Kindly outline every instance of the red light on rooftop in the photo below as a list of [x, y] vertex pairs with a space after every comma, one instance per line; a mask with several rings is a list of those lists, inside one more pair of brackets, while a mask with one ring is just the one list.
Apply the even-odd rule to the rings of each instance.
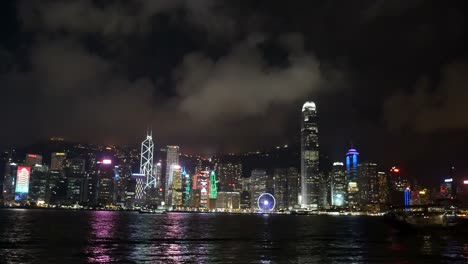
[[396, 173], [399, 173], [400, 171], [400, 169], [394, 166], [394, 168], [393, 166], [390, 170], [390, 172]]
[[37, 158], [37, 155], [33, 154], [28, 154], [27, 156], [31, 158]]

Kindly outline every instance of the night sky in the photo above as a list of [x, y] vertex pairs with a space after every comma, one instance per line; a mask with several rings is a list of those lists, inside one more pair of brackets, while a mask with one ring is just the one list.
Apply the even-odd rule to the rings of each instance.
[[318, 108], [321, 151], [334, 160], [341, 159], [351, 144], [360, 151], [362, 160], [372, 160], [385, 165], [400, 164], [419, 179], [443, 177], [452, 163], [463, 171], [468, 160], [468, 82], [466, 1], [381, 0], [373, 1], [271, 1], [173, 0], [93, 1], [2, 0], [0, 6], [0, 145], [28, 144], [56, 135], [77, 141], [113, 144], [137, 143], [142, 140], [148, 123], [152, 126], [157, 145], [178, 144], [186, 151], [194, 153], [239, 152], [296, 142], [299, 136], [301, 107], [305, 100], [315, 100]]

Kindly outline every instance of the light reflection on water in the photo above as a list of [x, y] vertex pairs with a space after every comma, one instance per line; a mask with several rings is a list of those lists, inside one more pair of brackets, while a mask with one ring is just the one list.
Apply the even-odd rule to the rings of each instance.
[[396, 232], [384, 224], [382, 218], [354, 217], [305, 216], [271, 215], [267, 216], [259, 215], [168, 214], [164, 215], [150, 215], [122, 212], [103, 212], [28, 210], [0, 210], [0, 263], [139, 263], [143, 262], [158, 263], [412, 263], [416, 262], [435, 263], [445, 262], [464, 263], [468, 262], [468, 239], [464, 234], [442, 233], [422, 234], [416, 233], [412, 234]]
[[111, 249], [107, 242], [111, 242], [113, 238], [114, 234], [114, 230], [115, 220], [117, 216], [118, 218], [117, 212], [107, 211], [94, 211], [89, 213], [89, 221], [91, 228], [90, 238], [89, 236], [90, 244], [87, 250], [88, 260], [89, 263], [107, 263], [112, 262]]

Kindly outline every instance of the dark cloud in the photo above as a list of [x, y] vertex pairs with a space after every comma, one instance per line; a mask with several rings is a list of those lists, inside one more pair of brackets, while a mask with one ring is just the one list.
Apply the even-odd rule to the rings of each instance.
[[283, 37], [290, 40], [288, 44], [288, 66], [283, 68], [269, 65], [264, 59], [258, 46], [265, 40], [258, 36], [252, 37], [234, 47], [231, 52], [215, 61], [197, 52], [186, 56], [182, 65], [177, 71], [178, 80], [176, 86], [180, 99], [180, 109], [194, 117], [201, 120], [211, 120], [228, 116], [239, 116], [262, 115], [275, 103], [290, 103], [307, 97], [312, 91], [325, 88], [319, 67], [319, 63], [312, 54], [309, 54], [303, 50], [303, 45], [301, 36], [297, 34]]
[[468, 112], [468, 91], [465, 86], [468, 82], [468, 64], [464, 62], [459, 62], [446, 65], [441, 69], [439, 82], [435, 86], [428, 76], [421, 77], [416, 86], [413, 92], [409, 94], [399, 93], [392, 96], [388, 99], [385, 105], [385, 114], [388, 127], [393, 130], [397, 130], [408, 129], [419, 133], [456, 130], [459, 129], [468, 129], [468, 119], [466, 115]]
[[98, 33], [106, 35], [122, 34], [123, 35], [149, 33], [152, 29], [154, 16], [163, 14], [179, 18], [178, 11], [184, 12], [183, 18], [189, 24], [208, 30], [213, 33], [228, 34], [234, 32], [235, 20], [223, 12], [222, 6], [225, 1], [205, 0], [194, 1], [186, 0], [163, 0], [105, 1], [82, 0], [78, 1], [71, 0], [61, 1], [20, 1], [19, 13], [26, 30], [53, 32], [62, 31], [74, 33]]

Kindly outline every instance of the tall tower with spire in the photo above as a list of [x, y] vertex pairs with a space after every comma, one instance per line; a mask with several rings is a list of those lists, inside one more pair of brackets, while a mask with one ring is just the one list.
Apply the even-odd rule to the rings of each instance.
[[302, 110], [301, 144], [301, 187], [300, 204], [302, 208], [308, 208], [313, 209], [321, 206], [319, 198], [320, 185], [319, 164], [319, 148], [318, 133], [317, 114], [316, 103], [309, 101], [304, 103]]
[[146, 139], [142, 142], [141, 146], [140, 165], [140, 174], [144, 174], [146, 177], [146, 182], [145, 189], [150, 188], [155, 188], [157, 184], [157, 178], [153, 171], [153, 163], [154, 145], [152, 137], [152, 131], [148, 129]]

